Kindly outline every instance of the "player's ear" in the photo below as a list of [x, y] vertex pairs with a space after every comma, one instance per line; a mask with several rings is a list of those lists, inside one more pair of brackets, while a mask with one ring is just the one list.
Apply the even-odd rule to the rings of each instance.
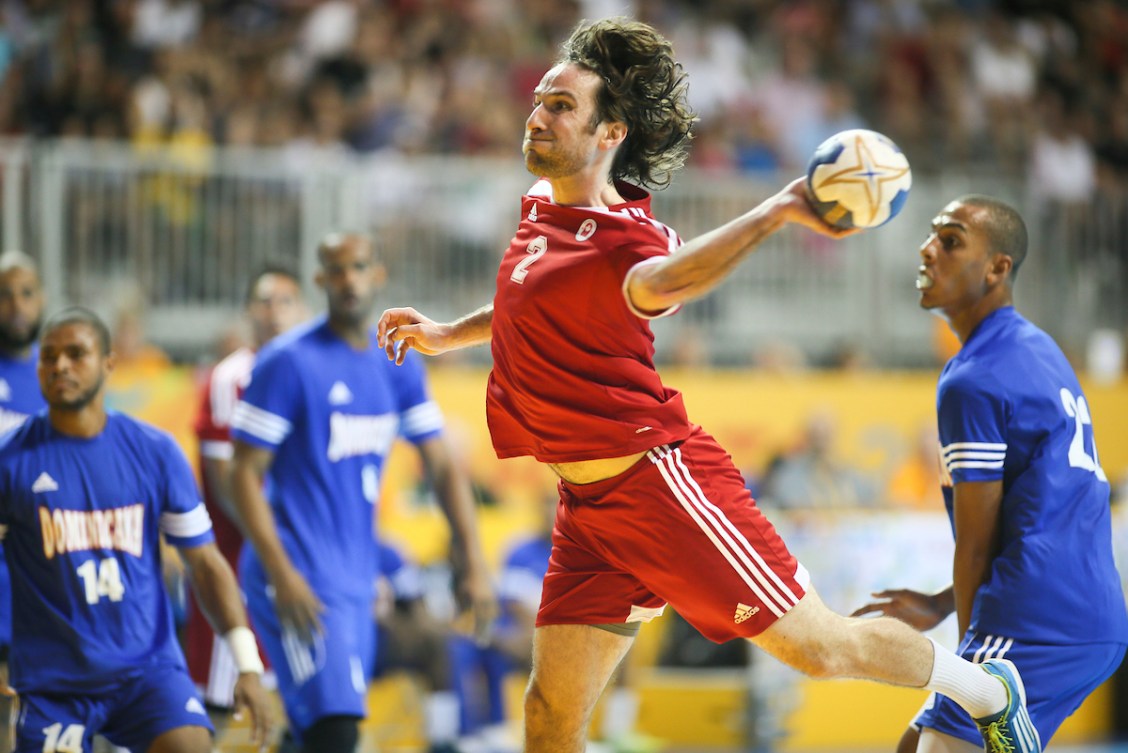
[[325, 290], [325, 277], [324, 270], [319, 267], [314, 277], [314, 281], [317, 287], [321, 290]]
[[607, 149], [614, 149], [624, 142], [628, 132], [627, 124], [616, 121], [605, 122], [606, 130], [602, 139], [602, 145]]
[[385, 284], [387, 280], [387, 273], [386, 268], [381, 262], [374, 262], [371, 270], [373, 286], [377, 289], [381, 289]]
[[105, 357], [103, 361], [104, 365], [104, 369], [107, 374], [111, 373], [114, 369], [116, 365], [117, 355], [115, 351], [111, 350]]
[[988, 265], [988, 282], [991, 284], [997, 284], [1001, 282], [1005, 282], [1009, 278], [1013, 265], [1013, 259], [1008, 255], [999, 253], [992, 256]]

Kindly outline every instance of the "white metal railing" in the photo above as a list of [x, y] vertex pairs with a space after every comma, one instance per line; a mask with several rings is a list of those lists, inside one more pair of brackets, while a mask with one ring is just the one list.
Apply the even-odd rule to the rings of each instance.
[[[248, 276], [266, 260], [286, 260], [312, 281], [317, 240], [327, 231], [347, 228], [373, 232], [391, 275], [382, 304], [411, 304], [442, 318], [466, 312], [491, 297], [498, 259], [517, 222], [518, 197], [531, 182], [518, 160], [380, 155], [353, 158], [313, 149], [251, 150], [140, 150], [128, 145], [62, 140], [49, 142], [0, 141], [0, 236], [6, 248], [20, 247], [39, 258], [51, 307], [75, 301], [111, 314], [125, 284], [141, 290], [150, 337], [181, 356], [202, 354], [237, 312]], [[677, 358], [686, 343], [704, 343], [714, 363], [745, 364], [753, 351], [780, 340], [818, 358], [845, 344], [862, 349], [880, 364], [908, 366], [931, 362], [933, 321], [917, 310], [914, 282], [918, 247], [934, 214], [948, 199], [970, 191], [992, 194], [1024, 206], [1022, 183], [997, 176], [945, 173], [935, 177], [918, 176], [904, 213], [886, 227], [833, 244], [800, 230], [774, 236], [716, 292], [657, 325], [660, 357]], [[1125, 267], [1128, 250], [1128, 200], [1105, 200], [1071, 212], [1052, 207], [1030, 216], [1031, 252], [1018, 284], [1020, 307], [1078, 354], [1093, 329], [1127, 325]], [[742, 213], [778, 187], [738, 177], [687, 172], [655, 197], [655, 214], [688, 238]], [[311, 286], [313, 305], [322, 303]]]

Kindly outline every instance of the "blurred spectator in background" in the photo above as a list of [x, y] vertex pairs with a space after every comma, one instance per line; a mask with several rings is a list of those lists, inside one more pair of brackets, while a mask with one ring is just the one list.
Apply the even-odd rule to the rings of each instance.
[[448, 647], [451, 626], [447, 621], [436, 618], [427, 607], [423, 578], [420, 569], [385, 536], [378, 539], [380, 563], [380, 574], [375, 584], [374, 616], [376, 633], [376, 654], [372, 677], [378, 678], [396, 670], [410, 670], [422, 680], [425, 691], [424, 709], [426, 738], [429, 745], [429, 753], [457, 753], [461, 716], [461, 696], [453, 691], [451, 662]]
[[[92, 0], [11, 0], [4, 4], [0, 54], [0, 133], [136, 138], [169, 126], [175, 90], [188, 80], [200, 96], [193, 124], [213, 143], [278, 144], [293, 140], [333, 151], [381, 151], [510, 154], [507, 135], [522, 118], [524, 95], [562, 37], [579, 18], [632, 10], [600, 3], [518, 4], [507, 10], [487, 4], [378, 4], [369, 0], [222, 4], [175, 0], [99, 3]], [[1035, 99], [1053, 89], [1097, 120], [1092, 132], [1080, 135], [1092, 147], [1106, 142], [1115, 124], [1101, 116], [1125, 97], [1123, 81], [1128, 75], [1128, 8], [1106, 0], [1060, 7], [865, 1], [818, 6], [770, 0], [753, 4], [656, 0], [635, 7], [636, 14], [673, 31], [675, 47], [696, 82], [690, 101], [702, 115], [704, 143], [718, 123], [730, 144], [768, 142], [730, 165], [758, 166], [773, 153], [786, 166], [803, 166], [818, 136], [862, 123], [887, 133], [913, 154], [916, 170], [987, 158], [1017, 172], [1030, 148], [1028, 125]], [[712, 150], [700, 149], [695, 161], [708, 165]]]
[[762, 483], [763, 505], [787, 509], [845, 509], [877, 505], [878, 501], [873, 483], [862, 474], [839, 463], [833, 455], [837, 429], [834, 417], [828, 411], [817, 411], [809, 417], [799, 445], [773, 462]]
[[939, 440], [934, 423], [930, 421], [920, 428], [905, 455], [894, 469], [885, 489], [886, 502], [896, 508], [938, 512], [944, 508], [940, 480]]

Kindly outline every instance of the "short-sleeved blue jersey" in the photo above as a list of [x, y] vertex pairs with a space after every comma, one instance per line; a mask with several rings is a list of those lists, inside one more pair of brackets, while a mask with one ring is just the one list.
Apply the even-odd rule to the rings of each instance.
[[124, 415], [110, 411], [103, 432], [90, 439], [70, 437], [54, 430], [43, 412], [0, 440], [0, 523], [7, 525], [6, 551], [13, 587], [12, 683], [20, 692], [100, 691], [109, 688], [125, 674], [155, 666], [184, 665], [162, 576], [159, 541], [161, 531], [176, 546], [199, 546], [212, 540], [211, 525], [186, 459], [170, 435]]
[[945, 367], [938, 383], [937, 406], [946, 502], [950, 518], [953, 514], [952, 482], [1003, 481], [1001, 550], [975, 599], [970, 630], [1008, 636], [1033, 643], [1066, 644], [1128, 640], [1128, 615], [1111, 548], [1110, 488], [1098, 460], [1089, 408], [1072, 368], [1052, 338], [1022, 317], [1013, 307], [1003, 307], [986, 317]]
[[[36, 367], [38, 356], [38, 346], [34, 345], [27, 359], [17, 359], [0, 355], [0, 436], [20, 425], [31, 416], [46, 407], [38, 382]], [[11, 635], [10, 580], [3, 548], [0, 543], [0, 646], [6, 646], [10, 643]]]
[[[371, 333], [368, 348], [356, 351], [331, 330], [324, 316], [277, 338], [259, 353], [249, 384], [232, 420], [234, 439], [271, 449], [275, 454], [266, 479], [266, 495], [271, 505], [281, 541], [293, 563], [320, 595], [370, 596], [379, 563], [374, 538], [374, 518], [384, 461], [398, 435], [418, 444], [441, 433], [442, 413], [428, 395], [423, 366], [419, 357], [411, 353], [401, 368], [389, 361]], [[253, 547], [244, 547], [241, 566], [252, 569], [256, 577], [266, 578]]]

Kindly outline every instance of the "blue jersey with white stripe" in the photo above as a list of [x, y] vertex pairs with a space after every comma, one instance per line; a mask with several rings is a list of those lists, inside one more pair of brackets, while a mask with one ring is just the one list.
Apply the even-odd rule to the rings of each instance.
[[970, 630], [1045, 644], [1069, 644], [1128, 640], [1128, 622], [1121, 582], [1113, 561], [1108, 482], [1100, 466], [1093, 438], [1093, 417], [1072, 368], [1052, 338], [1022, 317], [1013, 307], [1003, 307], [986, 317], [945, 367], [938, 383], [937, 409], [948, 516], [953, 516], [952, 483], [1002, 480], [1002, 547], [975, 599]]
[[70, 437], [54, 430], [43, 412], [0, 440], [0, 523], [9, 526], [5, 542], [13, 589], [12, 686], [30, 692], [101, 691], [118, 682], [125, 673], [160, 666], [184, 666], [162, 577], [159, 538], [161, 532], [176, 546], [199, 546], [212, 540], [211, 525], [186, 459], [170, 435], [122, 414], [109, 411], [103, 432], [90, 439]]
[[[38, 346], [34, 344], [27, 358], [21, 359], [11, 358], [0, 354], [0, 435], [18, 427], [32, 415], [47, 407], [38, 383], [36, 368], [38, 357]], [[8, 646], [11, 638], [11, 628], [10, 579], [3, 548], [0, 543], [0, 646]]]
[[[319, 595], [337, 594], [368, 598], [379, 566], [374, 538], [374, 514], [384, 461], [398, 435], [418, 444], [439, 435], [443, 422], [438, 407], [428, 396], [421, 358], [411, 352], [401, 368], [389, 361], [371, 333], [367, 349], [358, 352], [334, 333], [324, 317], [282, 335], [261, 351], [244, 394], [232, 420], [234, 438], [275, 452], [266, 480], [266, 494], [275, 516], [279, 537], [292, 562]], [[266, 579], [253, 547], [243, 547], [243, 568], [252, 568], [259, 579]]]

